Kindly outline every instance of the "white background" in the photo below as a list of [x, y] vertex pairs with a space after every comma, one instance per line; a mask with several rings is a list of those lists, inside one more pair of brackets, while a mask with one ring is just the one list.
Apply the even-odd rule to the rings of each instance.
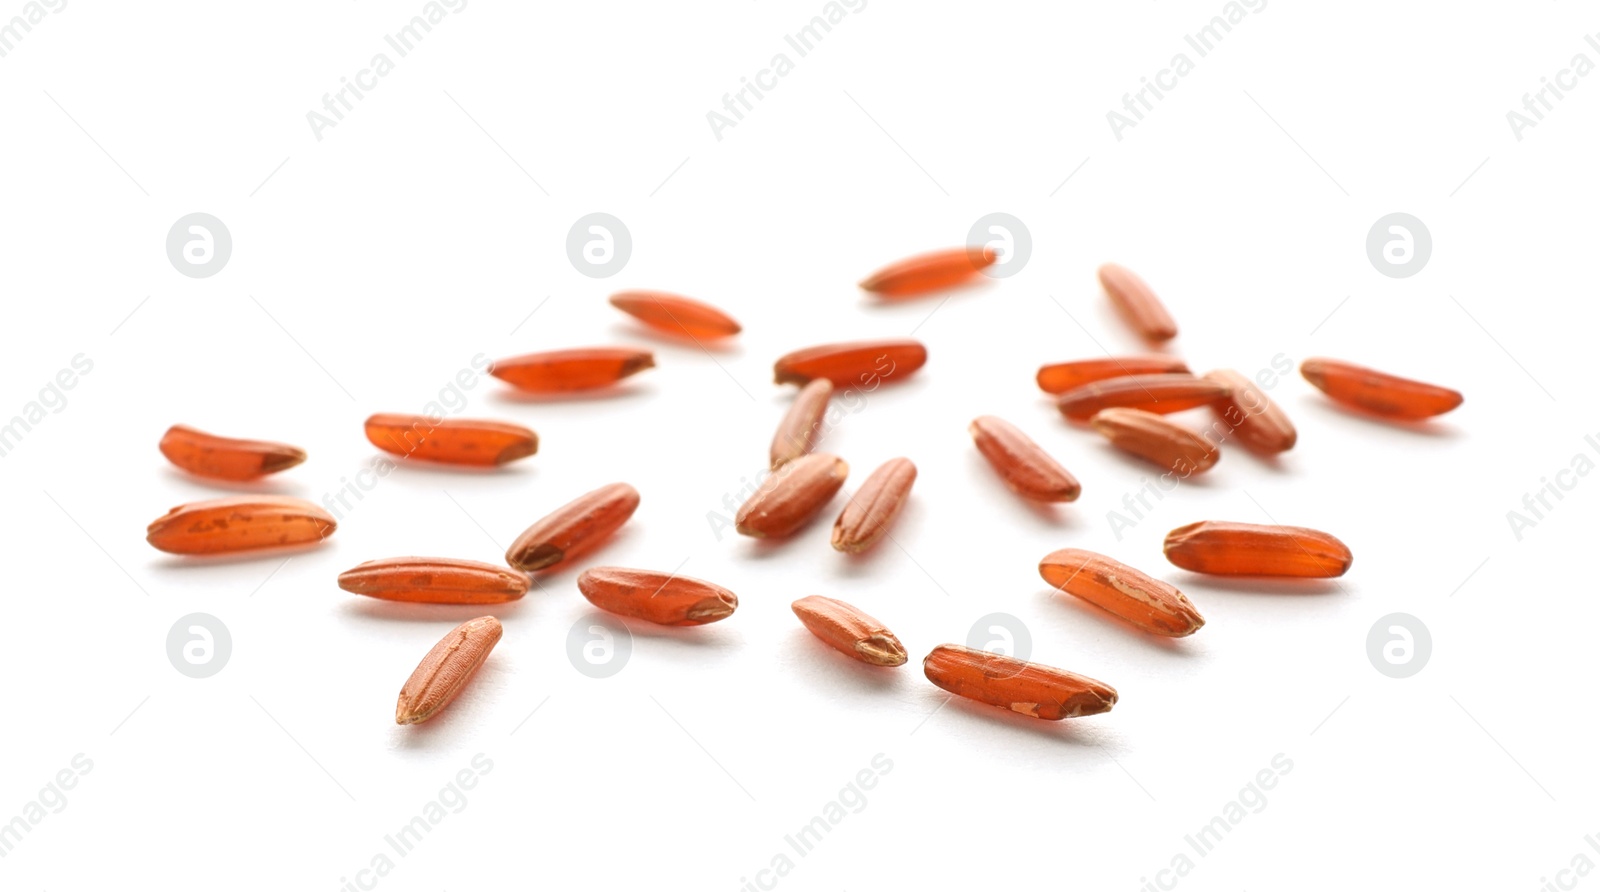
[[[1600, 481], [1586, 477], [1518, 541], [1505, 517], [1599, 433], [1593, 388], [1596, 77], [1586, 78], [1519, 142], [1505, 116], [1580, 51], [1600, 21], [1577, 4], [1267, 4], [1201, 59], [1183, 42], [1225, 4], [867, 3], [802, 60], [784, 43], [823, 3], [469, 5], [447, 18], [320, 142], [306, 121], [423, 3], [101, 4], [72, 0], [0, 58], [0, 237], [6, 325], [0, 419], [19, 412], [78, 353], [94, 368], [0, 463], [8, 576], [0, 653], [7, 702], [0, 821], [19, 814], [78, 752], [94, 767], [0, 862], [4, 889], [99, 889], [137, 876], [171, 889], [340, 889], [382, 851], [397, 861], [378, 888], [741, 888], [782, 853], [795, 861], [780, 889], [1144, 887], [1182, 851], [1196, 862], [1180, 889], [1541, 888], [1600, 832], [1592, 749], [1594, 586], [1578, 565], [1593, 545]], [[1300, 444], [1274, 467], [1235, 448], [1117, 541], [1106, 515], [1152, 471], [1062, 421], [1031, 380], [1038, 364], [1142, 349], [1110, 311], [1092, 272], [1107, 259], [1130, 265], [1157, 287], [1183, 329], [1173, 347], [1199, 371], [1332, 355], [1461, 389], [1466, 405], [1423, 430], [1400, 429], [1340, 412], [1294, 374], [1271, 391], [1300, 427]], [[659, 365], [601, 400], [528, 403], [483, 378], [462, 415], [524, 422], [542, 436], [539, 455], [493, 474], [402, 467], [369, 492], [325, 545], [296, 555], [199, 562], [154, 552], [143, 527], [174, 504], [227, 494], [168, 467], [155, 444], [170, 423], [303, 445], [312, 458], [261, 488], [320, 501], [373, 460], [360, 423], [372, 411], [419, 412], [472, 358], [614, 342], [652, 346]], [[584, 678], [566, 660], [567, 631], [588, 611], [568, 567], [504, 610], [505, 637], [465, 696], [428, 726], [394, 726], [394, 696], [424, 651], [475, 609], [403, 608], [344, 594], [335, 575], [368, 558], [427, 553], [496, 561], [521, 528], [578, 494], [618, 479], [638, 487], [643, 505], [621, 535], [587, 562], [683, 571], [737, 591], [739, 613], [703, 630], [634, 629], [632, 660], [612, 679]], [[892, 542], [855, 561], [826, 545], [842, 497], [811, 527], [779, 548], [712, 532], [705, 517], [756, 473], [792, 390], [769, 383], [772, 359], [802, 345], [916, 331], [932, 358], [911, 381], [879, 391], [826, 437], [860, 480], [886, 458], [911, 456], [921, 473]], [[994, 611], [1026, 623], [1034, 659], [1109, 681], [1122, 695], [1112, 714], [1047, 724], [948, 699], [921, 676], [920, 657]], [[1162, 560], [1165, 531], [1199, 519], [1269, 520], [1330, 530], [1357, 556], [1338, 585], [1236, 584], [1190, 576]], [[1043, 554], [1068, 545], [1104, 551], [1181, 586], [1209, 620], [1191, 640], [1154, 640], [1048, 589], [1034, 569]], [[963, 242], [974, 220], [999, 210], [1027, 223], [1034, 251], [1014, 277], [886, 308], [852, 284], [894, 258]], [[1009, 418], [1064, 462], [1085, 485], [1077, 504], [1035, 511], [1002, 488], [964, 431], [979, 413]], [[746, 332], [715, 355], [654, 339], [604, 302], [626, 286], [671, 289], [723, 306]], [[808, 593], [848, 599], [890, 625], [914, 655], [899, 671], [860, 669], [809, 638], [787, 606]], [[1379, 276], [1364, 253], [1367, 228], [1394, 210], [1417, 215], [1433, 232], [1432, 261], [1412, 279]], [[594, 210], [616, 214], [632, 231], [633, 257], [611, 280], [580, 276], [564, 253], [567, 228]], [[195, 210], [217, 215], [235, 240], [231, 262], [211, 279], [179, 276], [163, 252], [168, 227]], [[199, 610], [227, 623], [234, 651], [222, 673], [194, 681], [169, 665], [164, 640], [176, 618]], [[1432, 660], [1412, 679], [1384, 678], [1367, 660], [1368, 629], [1399, 610], [1432, 630]], [[407, 858], [384, 844], [480, 752], [494, 767]], [[1281, 752], [1294, 767], [1207, 857], [1185, 844]], [[882, 752], [893, 768], [806, 858], [785, 844]], [[1119, 142], [1105, 116], [1180, 51], [1196, 68]], [[719, 142], [705, 116], [782, 51], [796, 67]]]

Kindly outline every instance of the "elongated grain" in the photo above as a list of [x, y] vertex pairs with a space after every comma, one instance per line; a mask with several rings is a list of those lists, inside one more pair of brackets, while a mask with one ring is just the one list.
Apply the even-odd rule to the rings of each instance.
[[895, 635], [875, 619], [851, 605], [834, 599], [814, 595], [792, 602], [791, 609], [811, 633], [830, 647], [854, 659], [874, 666], [893, 667], [905, 664], [908, 658], [907, 651]]
[[419, 723], [430, 719], [456, 698], [487, 658], [504, 631], [496, 617], [485, 616], [462, 623], [443, 638], [426, 654], [403, 686], [397, 701], [395, 722], [402, 725]]
[[1229, 436], [1234, 436], [1248, 448], [1262, 455], [1272, 455], [1292, 449], [1297, 440], [1297, 431], [1284, 411], [1263, 392], [1255, 383], [1238, 372], [1228, 369], [1219, 369], [1207, 373], [1203, 378], [1229, 388], [1229, 395], [1212, 404], [1213, 411], [1232, 428]]
[[1039, 573], [1044, 580], [1056, 588], [1090, 603], [1148, 632], [1169, 637], [1185, 637], [1199, 630], [1206, 622], [1190, 600], [1175, 587], [1104, 555], [1080, 549], [1061, 549], [1046, 556], [1039, 564]]
[[1073, 421], [1086, 421], [1100, 411], [1110, 408], [1133, 408], [1160, 414], [1164, 414], [1216, 403], [1230, 395], [1225, 385], [1186, 374], [1149, 374], [1112, 378], [1090, 383], [1062, 394], [1058, 400], [1058, 411]]
[[886, 381], [900, 381], [922, 367], [927, 361], [927, 348], [918, 341], [906, 339], [844, 342], [821, 345], [792, 352], [779, 358], [774, 365], [774, 382], [803, 384], [817, 378], [826, 378], [837, 388], [849, 388], [870, 392]]
[[508, 602], [522, 598], [530, 588], [530, 579], [522, 573], [502, 566], [462, 559], [429, 557], [398, 557], [365, 562], [338, 575], [338, 585], [346, 591], [384, 600], [438, 604], [487, 604]]
[[924, 660], [924, 673], [931, 682], [952, 694], [1035, 718], [1054, 721], [1109, 712], [1118, 700], [1116, 689], [1100, 681], [1068, 671], [957, 645], [947, 644], [936, 647]]
[[972, 280], [985, 268], [993, 264], [997, 258], [996, 251], [987, 247], [978, 246], [940, 250], [903, 259], [878, 270], [860, 282], [861, 289], [888, 298], [908, 297], [940, 290]]
[[883, 537], [905, 503], [917, 475], [917, 469], [909, 459], [901, 457], [890, 460], [875, 470], [849, 500], [836, 521], [832, 536], [832, 548], [847, 553], [858, 553], [868, 550]]
[[596, 347], [553, 351], [529, 354], [494, 361], [489, 369], [491, 374], [525, 392], [536, 394], [562, 394], [605, 388], [646, 369], [654, 367], [653, 354], [648, 351], [631, 348]]
[[822, 424], [834, 387], [827, 378], [818, 378], [810, 381], [801, 388], [777, 429], [770, 448], [770, 467], [775, 469], [787, 462], [810, 452], [820, 437]]
[[528, 572], [549, 569], [596, 546], [608, 538], [630, 518], [639, 504], [639, 493], [627, 483], [613, 483], [582, 495], [534, 523], [515, 540], [505, 555], [509, 566]]
[[146, 539], [155, 548], [172, 554], [207, 555], [316, 543], [330, 535], [338, 527], [335, 519], [320, 507], [303, 500], [283, 496], [248, 495], [183, 504], [149, 524]]
[[1102, 286], [1123, 318], [1146, 340], [1158, 343], [1172, 339], [1177, 333], [1177, 325], [1165, 307], [1147, 283], [1131, 271], [1118, 265], [1109, 263], [1099, 267], [1098, 276]]
[[364, 426], [366, 436], [373, 445], [384, 451], [401, 457], [454, 465], [493, 467], [535, 454], [538, 447], [538, 436], [527, 427], [499, 421], [471, 419], [444, 419], [435, 421], [427, 416], [381, 413], [369, 416]]
[[1348, 546], [1330, 534], [1310, 528], [1217, 521], [1204, 521], [1177, 528], [1168, 533], [1164, 543], [1164, 553], [1171, 563], [1183, 569], [1211, 575], [1322, 578], [1342, 576], [1352, 564], [1353, 556]]
[[840, 489], [848, 475], [848, 464], [837, 456], [825, 453], [813, 453], [792, 460], [771, 473], [758, 489], [741, 507], [735, 516], [736, 530], [741, 534], [758, 538], [776, 538], [790, 535], [814, 517]]
[[1111, 408], [1096, 413], [1090, 420], [1091, 425], [1117, 448], [1185, 477], [1206, 471], [1216, 464], [1220, 454], [1216, 447], [1199, 434], [1156, 414], [1137, 409]]
[[1069, 502], [1077, 499], [1081, 491], [1080, 483], [1061, 465], [1018, 428], [995, 416], [981, 416], [970, 423], [969, 432], [979, 450], [1014, 493], [1033, 500], [1053, 502]]
[[1449, 412], [1461, 405], [1463, 397], [1460, 391], [1397, 376], [1339, 360], [1320, 358], [1304, 360], [1300, 370], [1304, 378], [1337, 402], [1358, 408], [1383, 417], [1404, 420], [1421, 420]]
[[740, 324], [721, 310], [703, 302], [679, 295], [654, 291], [625, 291], [612, 295], [609, 300], [612, 305], [657, 331], [692, 340], [717, 340], [738, 334], [741, 330]]
[[1037, 385], [1046, 393], [1061, 394], [1093, 382], [1134, 375], [1155, 374], [1190, 373], [1189, 367], [1180, 358], [1161, 355], [1142, 355], [1070, 361], [1041, 366], [1036, 375]]
[[708, 582], [674, 574], [614, 567], [596, 567], [584, 571], [577, 580], [578, 589], [594, 605], [609, 612], [667, 626], [697, 626], [725, 619], [737, 609], [739, 599], [731, 591]]
[[251, 481], [300, 464], [307, 458], [303, 449], [282, 443], [221, 437], [183, 425], [173, 425], [164, 435], [159, 444], [160, 451], [174, 465], [197, 476], [230, 481]]

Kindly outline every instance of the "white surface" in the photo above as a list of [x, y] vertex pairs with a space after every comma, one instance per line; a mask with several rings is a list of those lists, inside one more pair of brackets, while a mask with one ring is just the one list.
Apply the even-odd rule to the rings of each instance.
[[[1505, 115], [1587, 46], [1595, 20], [1572, 5], [1272, 4], [1248, 17], [1139, 125], [1115, 140], [1105, 116], [1225, 4], [870, 4], [851, 13], [719, 142], [705, 119], [824, 5], [819, 2], [504, 6], [476, 0], [444, 21], [320, 142], [305, 122], [423, 3], [282, 4], [251, 14], [220, 4], [67, 4], [0, 59], [6, 340], [2, 415], [9, 417], [80, 352], [94, 368], [1, 464], [9, 574], [0, 655], [9, 700], [0, 820], [16, 815], [80, 752], [94, 768], [0, 863], [5, 889], [97, 889], [139, 876], [173, 889], [342, 888], [480, 752], [494, 767], [378, 888], [743, 888], [781, 852], [796, 863], [779, 888], [1143, 888], [1181, 851], [1196, 861], [1180, 889], [1537, 888], [1591, 849], [1594, 587], [1579, 558], [1592, 550], [1600, 480], [1590, 475], [1518, 542], [1505, 515], [1587, 447], [1593, 416], [1596, 78], [1588, 77], [1518, 142]], [[542, 435], [539, 455], [495, 475], [399, 469], [368, 494], [325, 546], [293, 558], [192, 564], [149, 549], [143, 527], [170, 506], [219, 493], [168, 468], [154, 446], [170, 423], [302, 444], [313, 456], [273, 488], [319, 501], [374, 457], [359, 424], [372, 411], [418, 411], [474, 356], [603, 343], [653, 344], [660, 364], [611, 399], [529, 404], [484, 378], [462, 414], [526, 422]], [[1206, 480], [1182, 487], [1118, 543], [1105, 516], [1149, 471], [1062, 421], [1031, 382], [1039, 363], [1140, 349], [1097, 292], [1092, 270], [1112, 258], [1139, 271], [1163, 294], [1183, 328], [1175, 347], [1199, 370], [1333, 355], [1461, 388], [1467, 403], [1424, 434], [1348, 417], [1292, 374], [1272, 392], [1300, 426], [1301, 444], [1274, 469], [1232, 448]], [[393, 726], [394, 695], [423, 652], [473, 609], [404, 610], [341, 593], [334, 576], [364, 559], [413, 553], [495, 559], [523, 526], [577, 494], [614, 479], [636, 484], [644, 503], [623, 534], [590, 561], [681, 571], [731, 587], [743, 600], [730, 621], [680, 634], [635, 626], [632, 662], [608, 681], [580, 677], [564, 656], [567, 631], [588, 609], [566, 569], [502, 615], [507, 634], [468, 694], [427, 727]], [[887, 457], [909, 455], [922, 472], [892, 544], [851, 562], [827, 548], [828, 516], [780, 549], [711, 534], [704, 516], [759, 469], [790, 390], [769, 384], [772, 359], [802, 345], [917, 331], [932, 359], [912, 381], [879, 392], [826, 439], [861, 479]], [[998, 610], [1027, 623], [1035, 659], [1110, 681], [1123, 699], [1109, 716], [1044, 724], [946, 700], [920, 673], [920, 656]], [[1293, 594], [1190, 577], [1161, 559], [1164, 532], [1194, 519], [1268, 519], [1339, 534], [1357, 557], [1340, 586]], [[1183, 586], [1210, 621], [1192, 640], [1154, 641], [1056, 595], [1035, 574], [1037, 559], [1065, 545], [1102, 550]], [[884, 308], [851, 284], [886, 261], [963, 241], [974, 220], [998, 210], [1026, 221], [1035, 252], [1019, 275], [950, 296]], [[1035, 512], [1003, 490], [964, 432], [984, 412], [1010, 418], [1084, 481], [1076, 505]], [[603, 299], [623, 287], [660, 287], [708, 299], [744, 321], [745, 334], [716, 356], [651, 340]], [[901, 672], [858, 670], [808, 638], [787, 605], [812, 592], [847, 599], [887, 622], [915, 655]], [[1368, 226], [1392, 210], [1416, 214], [1432, 228], [1432, 262], [1409, 280], [1378, 276], [1363, 253]], [[611, 280], [579, 276], [563, 253], [567, 227], [592, 210], [620, 216], [635, 240], [630, 264]], [[172, 221], [198, 210], [226, 221], [235, 252], [215, 278], [179, 277], [161, 250]], [[163, 647], [171, 623], [195, 610], [221, 617], [233, 634], [232, 661], [210, 680], [175, 673]], [[1383, 678], [1364, 653], [1369, 627], [1395, 610], [1419, 616], [1433, 632], [1432, 661], [1412, 679]], [[1294, 767], [1206, 858], [1185, 844], [1281, 752]], [[808, 857], [785, 844], [881, 753], [893, 766]]]

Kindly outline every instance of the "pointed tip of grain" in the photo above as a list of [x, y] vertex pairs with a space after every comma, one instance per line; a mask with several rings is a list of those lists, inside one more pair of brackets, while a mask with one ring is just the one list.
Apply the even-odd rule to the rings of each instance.
[[507, 564], [516, 569], [526, 572], [537, 571], [553, 565], [564, 559], [565, 555], [564, 550], [550, 543], [544, 543], [524, 552], [519, 552], [515, 545], [505, 556]]
[[908, 660], [908, 654], [901, 642], [891, 636], [880, 635], [857, 642], [855, 649], [864, 661], [876, 666], [897, 667], [905, 664]]
[[1299, 370], [1303, 378], [1319, 389], [1323, 389], [1325, 385], [1325, 368], [1323, 360], [1313, 358], [1304, 360], [1301, 364]]
[[275, 473], [302, 464], [307, 458], [307, 453], [301, 449], [290, 447], [268, 455], [263, 459], [261, 469], [264, 474]]
[[495, 456], [494, 465], [503, 465], [513, 461], [528, 457], [536, 454], [538, 449], [538, 437], [532, 437], [526, 440], [514, 443], [508, 446]]
[[726, 618], [734, 613], [737, 607], [737, 598], [732, 593], [728, 592], [704, 599], [696, 604], [685, 612], [685, 618], [697, 624], [703, 624], [718, 621]]
[[647, 352], [641, 352], [640, 354], [629, 359], [624, 365], [621, 376], [625, 378], [647, 369], [654, 368], [655, 364], [653, 353]]

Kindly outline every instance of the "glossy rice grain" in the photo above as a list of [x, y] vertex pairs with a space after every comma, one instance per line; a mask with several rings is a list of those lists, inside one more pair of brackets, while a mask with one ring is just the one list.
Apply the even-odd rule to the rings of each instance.
[[613, 483], [583, 495], [535, 522], [516, 539], [505, 554], [509, 566], [528, 572], [550, 569], [596, 546], [608, 538], [630, 518], [639, 504], [639, 493], [626, 483]]
[[438, 463], [482, 467], [494, 467], [535, 454], [538, 447], [538, 436], [527, 427], [499, 421], [467, 419], [443, 419], [435, 421], [426, 416], [381, 413], [370, 416], [364, 425], [367, 438], [374, 446], [393, 455]]
[[1147, 283], [1131, 271], [1118, 265], [1109, 263], [1099, 267], [1098, 276], [1102, 286], [1123, 318], [1147, 341], [1158, 343], [1172, 339], [1177, 333], [1177, 326], [1171, 315]]
[[1463, 394], [1452, 389], [1404, 378], [1334, 359], [1314, 358], [1303, 361], [1300, 370], [1304, 378], [1337, 402], [1360, 409], [1382, 417], [1411, 421], [1426, 419], [1451, 411], [1463, 403]]
[[395, 715], [395, 723], [403, 725], [420, 723], [434, 716], [457, 697], [485, 661], [504, 632], [496, 617], [486, 616], [464, 622], [452, 630], [427, 653], [403, 686], [398, 698]]
[[1052, 394], [1061, 394], [1093, 382], [1134, 375], [1153, 374], [1189, 373], [1190, 369], [1184, 361], [1176, 357], [1160, 355], [1143, 355], [1070, 361], [1041, 366], [1036, 375], [1036, 382], [1042, 391]]
[[522, 573], [503, 566], [462, 559], [426, 557], [398, 557], [365, 562], [338, 575], [338, 585], [345, 591], [385, 600], [437, 604], [488, 604], [508, 602], [522, 598], [530, 588], [530, 579]]
[[774, 382], [804, 384], [817, 378], [827, 378], [836, 388], [872, 391], [884, 382], [901, 380], [921, 368], [927, 361], [927, 349], [919, 341], [906, 339], [845, 342], [821, 345], [792, 352], [778, 359], [774, 366]]
[[863, 290], [891, 298], [915, 296], [943, 289], [972, 280], [985, 268], [993, 264], [997, 258], [996, 251], [987, 247], [962, 247], [932, 252], [903, 259], [877, 271], [859, 283]]
[[1235, 371], [1227, 369], [1219, 369], [1207, 373], [1203, 378], [1229, 388], [1228, 396], [1212, 404], [1212, 410], [1231, 428], [1229, 436], [1236, 438], [1252, 451], [1265, 455], [1272, 455], [1292, 449], [1297, 440], [1297, 431], [1283, 410], [1275, 403], [1252, 381]]
[[1341, 577], [1352, 565], [1353, 555], [1344, 543], [1328, 533], [1302, 527], [1207, 521], [1192, 524], [1172, 530], [1165, 539], [1164, 552], [1170, 563], [1187, 570], [1210, 575], [1321, 578]]
[[969, 431], [978, 449], [1014, 493], [1032, 500], [1051, 502], [1069, 502], [1077, 499], [1082, 489], [1076, 478], [1018, 428], [1002, 419], [992, 416], [982, 416], [970, 422]]
[[1219, 450], [1201, 435], [1160, 415], [1136, 409], [1112, 408], [1097, 412], [1090, 420], [1090, 424], [1117, 448], [1184, 477], [1210, 469], [1219, 460]]
[[937, 686], [953, 694], [1034, 718], [1056, 720], [1110, 712], [1119, 697], [1115, 689], [1100, 681], [1060, 669], [954, 644], [937, 646], [925, 659], [923, 666], [926, 677]]
[[1160, 414], [1164, 414], [1216, 403], [1230, 395], [1225, 385], [1186, 374], [1171, 373], [1124, 376], [1090, 383], [1061, 394], [1057, 403], [1059, 411], [1073, 421], [1087, 421], [1100, 411], [1110, 408], [1132, 408]]
[[884, 536], [905, 503], [917, 475], [917, 469], [910, 460], [902, 457], [889, 460], [874, 471], [850, 498], [836, 521], [832, 536], [832, 548], [847, 553], [861, 553], [871, 548]]
[[907, 651], [896, 636], [875, 619], [851, 605], [834, 599], [813, 595], [793, 602], [790, 608], [812, 634], [832, 648], [858, 661], [879, 667], [897, 667], [908, 661]]
[[651, 328], [670, 335], [699, 341], [716, 340], [737, 335], [741, 330], [740, 324], [721, 310], [700, 301], [669, 293], [650, 291], [625, 291], [612, 295], [608, 301], [615, 307], [627, 313]]
[[837, 456], [825, 453], [813, 453], [790, 461], [771, 473], [758, 489], [740, 508], [735, 517], [737, 533], [758, 538], [778, 538], [792, 534], [814, 517], [840, 489], [848, 476], [849, 465]]
[[697, 626], [725, 619], [738, 607], [738, 599], [731, 591], [711, 583], [675, 574], [613, 567], [596, 567], [584, 571], [577, 580], [578, 589], [594, 605], [609, 612], [666, 626]]
[[580, 392], [608, 387], [643, 370], [654, 367], [653, 354], [648, 351], [631, 348], [596, 347], [534, 353], [494, 361], [489, 370], [491, 374], [527, 393], [547, 395]]
[[153, 547], [165, 552], [190, 555], [210, 555], [317, 543], [335, 531], [338, 523], [328, 512], [310, 502], [283, 496], [249, 495], [189, 503], [178, 506], [148, 525], [147, 540]]
[[1090, 603], [1150, 633], [1170, 637], [1185, 637], [1199, 630], [1206, 622], [1189, 599], [1175, 587], [1104, 555], [1082, 549], [1062, 549], [1049, 554], [1039, 563], [1039, 573], [1044, 580], [1056, 588]]
[[811, 452], [821, 435], [822, 424], [833, 390], [833, 384], [826, 378], [817, 378], [804, 385], [797, 394], [774, 434], [769, 453], [770, 467], [774, 469], [789, 461]]
[[197, 476], [236, 482], [255, 480], [300, 464], [306, 459], [306, 452], [300, 448], [280, 443], [222, 437], [206, 433], [184, 425], [173, 425], [164, 435], [159, 444], [160, 451], [174, 465]]

